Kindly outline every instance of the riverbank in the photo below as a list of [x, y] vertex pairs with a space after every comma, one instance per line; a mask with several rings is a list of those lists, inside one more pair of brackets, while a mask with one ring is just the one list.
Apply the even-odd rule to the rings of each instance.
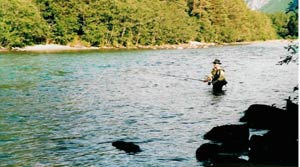
[[4, 48], [0, 48], [0, 51], [4, 52], [13, 51], [37, 52], [47, 52], [72, 51], [91, 50], [101, 50], [126, 49], [179, 49], [198, 48], [205, 48], [213, 46], [217, 46], [219, 44], [213, 43], [204, 43], [193, 41], [190, 42], [186, 44], [171, 45], [171, 44], [164, 45], [148, 46], [139, 45], [130, 47], [119, 46], [115, 47], [106, 46], [102, 47], [95, 47], [75, 46], [65, 45], [51, 44], [41, 45], [27, 46], [23, 48], [15, 47], [17, 48], [12, 48], [11, 50]]
[[0, 52], [20, 51], [23, 52], [51, 52], [72, 51], [93, 50], [103, 50], [124, 49], [190, 49], [205, 48], [218, 46], [239, 45], [243, 45], [256, 43], [271, 42], [286, 42], [290, 40], [269, 40], [267, 41], [257, 41], [243, 42], [223, 43], [206, 43], [194, 41], [192, 41], [188, 42], [190, 43], [173, 45], [169, 44], [164, 45], [148, 46], [139, 45], [131, 47], [122, 47], [124, 46], [116, 47], [93, 47], [77, 46], [63, 45], [53, 44], [39, 45], [27, 46], [23, 48], [18, 48], [20, 47], [13, 48], [10, 50], [6, 48], [0, 47]]

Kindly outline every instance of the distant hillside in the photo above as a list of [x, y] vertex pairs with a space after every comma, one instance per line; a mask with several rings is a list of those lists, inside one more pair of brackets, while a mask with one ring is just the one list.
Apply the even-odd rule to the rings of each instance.
[[250, 9], [254, 10], [258, 10], [260, 9], [271, 1], [272, 0], [245, 0], [245, 1]]
[[287, 8], [289, 3], [293, 1], [294, 0], [245, 0], [249, 8], [253, 10], [257, 10], [268, 13], [273, 13], [282, 11], [284, 12]]
[[294, 0], [271, 0], [270, 2], [261, 8], [261, 11], [268, 13], [272, 13], [280, 11], [286, 11], [286, 10], [288, 7], [289, 3], [293, 1]]

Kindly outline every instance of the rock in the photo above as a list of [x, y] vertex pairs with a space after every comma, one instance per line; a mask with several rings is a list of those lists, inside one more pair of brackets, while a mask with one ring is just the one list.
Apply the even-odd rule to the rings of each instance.
[[214, 159], [220, 151], [220, 149], [221, 149], [219, 145], [215, 144], [207, 143], [203, 144], [196, 150], [196, 159], [199, 161], [206, 161]]
[[223, 150], [220, 145], [209, 143], [204, 143], [206, 144], [202, 144], [197, 150], [196, 153], [196, 157], [198, 161], [206, 162], [208, 163], [215, 164], [234, 163], [244, 163], [248, 161], [241, 159], [238, 158], [239, 155], [237, 154], [223, 153], [222, 150]]
[[272, 106], [260, 104], [253, 104], [246, 110], [244, 116], [239, 120], [242, 122], [247, 122], [247, 124], [250, 128], [261, 129], [272, 129], [278, 127], [279, 124], [278, 123], [282, 121], [284, 117], [285, 113], [284, 115], [285, 110], [280, 109]]
[[248, 151], [249, 147], [249, 141], [247, 141], [247, 143], [242, 142], [238, 141], [229, 141], [225, 142], [220, 145], [221, 147], [221, 152], [230, 153], [243, 153]]
[[127, 153], [134, 153], [141, 152], [141, 150], [139, 146], [131, 142], [117, 141], [116, 141], [112, 143], [112, 146], [116, 147], [118, 149], [125, 151]]
[[233, 140], [239, 140], [248, 141], [249, 135], [249, 130], [247, 126], [245, 125], [221, 125], [223, 126], [219, 126], [215, 127], [204, 135], [204, 139], [213, 140], [211, 141], [221, 142]]
[[286, 110], [280, 109], [272, 106], [256, 104], [251, 106], [245, 111], [245, 115], [239, 120], [247, 122], [248, 126], [252, 128], [263, 129], [269, 129], [270, 131], [262, 136], [254, 135], [251, 137], [250, 142], [249, 161], [256, 163], [279, 164], [291, 164], [293, 165], [298, 163], [298, 105], [293, 103], [288, 99], [287, 101]]
[[213, 161], [214, 166], [221, 166], [225, 167], [225, 166], [230, 167], [233, 166], [229, 164], [245, 164], [249, 161], [242, 159], [238, 158], [238, 156], [233, 154], [218, 154], [214, 160]]
[[[196, 152], [196, 157], [198, 161], [203, 161], [211, 166], [240, 166], [254, 164], [280, 165], [284, 166], [289, 165], [296, 166], [298, 163], [298, 105], [294, 103], [289, 99], [287, 101], [286, 110], [280, 109], [273, 106], [258, 104], [251, 105], [245, 112], [244, 116], [239, 121], [247, 123], [243, 125], [224, 125], [215, 127], [205, 134], [204, 139], [212, 140], [215, 144], [207, 143], [200, 146]], [[249, 128], [262, 129], [268, 129], [269, 131], [262, 136], [252, 135], [250, 141], [248, 140], [249, 136]], [[248, 155], [249, 159], [248, 161], [239, 158], [240, 155]]]
[[222, 144], [221, 143], [222, 152], [241, 152], [246, 151], [248, 150], [249, 136], [249, 130], [247, 126], [245, 125], [225, 125], [221, 126], [215, 127], [204, 135], [204, 139], [213, 140], [211, 141], [217, 142], [221, 142]]
[[286, 109], [289, 113], [292, 112], [293, 112], [297, 113], [298, 116], [298, 104], [293, 103], [290, 99], [287, 99], [286, 108]]
[[287, 117], [285, 122], [283, 122], [287, 125], [284, 127], [288, 128], [290, 131], [297, 132], [295, 133], [298, 137], [298, 117], [299, 119], [298, 110], [299, 112], [298, 108], [298, 104], [293, 103], [290, 99], [287, 99], [286, 108], [286, 113]]
[[262, 136], [253, 135], [250, 140], [250, 144], [249, 159], [250, 162], [258, 163], [279, 164], [287, 164], [291, 165], [299, 163], [298, 162], [298, 142], [296, 139], [288, 138], [283, 137], [285, 136], [278, 137], [278, 134], [275, 134], [271, 131], [266, 134]]

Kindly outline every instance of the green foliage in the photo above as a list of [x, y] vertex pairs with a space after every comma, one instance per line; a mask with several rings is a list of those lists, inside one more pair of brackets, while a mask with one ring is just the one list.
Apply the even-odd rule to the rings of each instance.
[[[92, 41], [92, 45], [110, 46], [110, 45], [118, 47], [119, 46], [148, 45], [172, 44], [185, 42], [192, 39], [193, 33], [193, 28], [191, 20], [192, 20], [182, 8], [178, 8], [177, 4], [165, 1], [158, 0], [154, 1], [126, 0], [128, 1], [114, 1], [114, 3], [103, 1], [96, 1], [88, 4], [88, 11], [94, 11], [93, 13], [89, 12], [84, 15], [85, 17], [86, 25], [84, 25], [84, 32], [82, 38], [88, 41]], [[99, 10], [94, 10], [95, 7]]]
[[290, 3], [286, 13], [280, 12], [268, 15], [271, 18], [273, 25], [274, 26], [279, 37], [288, 39], [290, 38], [294, 39], [298, 38], [298, 1], [296, 0]]
[[298, 0], [292, 0], [288, 5], [287, 9], [286, 10], [287, 13], [291, 12], [299, 14], [298, 13], [298, 4], [299, 4]]
[[289, 36], [290, 34], [291, 38], [298, 38], [298, 17], [294, 14], [292, 14], [289, 18], [289, 23], [288, 21], [287, 27], [289, 31]]
[[251, 34], [250, 40], [256, 40], [254, 39], [264, 40], [273, 39], [276, 37], [276, 33], [274, 29], [273, 30], [271, 21], [268, 16], [259, 12], [253, 11], [252, 11], [249, 18], [249, 21], [253, 23], [255, 23], [251, 25]]
[[271, 18], [273, 25], [276, 30], [277, 33], [279, 37], [286, 38], [288, 36], [289, 32], [288, 27], [287, 29], [287, 25], [289, 21], [289, 15], [285, 13], [281, 12], [277, 12], [279, 13], [270, 14], [269, 17]]
[[73, 0], [66, 1], [54, 0], [35, 0], [43, 13], [43, 17], [51, 27], [51, 34], [50, 38], [57, 43], [66, 44], [78, 36], [83, 40], [90, 42], [94, 46], [112, 46], [117, 47], [139, 45], [153, 45], [182, 43], [192, 39], [194, 33], [191, 19], [185, 11], [185, 6], [178, 8], [178, 3], [157, 0], [149, 2], [150, 1], [132, 0], [112, 0], [114, 1], [100, 0], [96, 1], [90, 0], [81, 1]]
[[293, 1], [289, 3], [289, 6], [287, 10], [287, 13], [289, 13], [292, 15], [289, 17], [289, 21], [287, 25], [289, 32], [289, 34], [291, 37], [298, 38], [298, 0], [293, 0]]
[[[142, 45], [156, 45], [185, 43], [191, 40], [197, 40], [203, 42], [219, 42], [217, 43], [244, 41], [274, 39], [275, 35], [270, 19], [263, 14], [249, 10], [243, 0], [154, 0], [150, 1], [144, 0], [75, 0], [0, 0], [1, 7], [0, 12], [0, 30], [1, 34], [0, 39], [0, 45], [5, 47], [30, 45], [36, 43], [46, 43], [69, 44], [73, 45], [81, 43], [88, 46], [129, 47], [134, 47]], [[290, 24], [286, 29], [293, 28], [294, 24]]]
[[265, 14], [254, 11], [249, 10], [243, 0], [229, 0], [231, 1], [223, 0], [188, 0], [188, 4], [189, 10], [190, 15], [194, 16], [198, 18], [200, 23], [200, 28], [198, 32], [198, 38], [205, 42], [232, 42], [245, 41], [260, 40], [275, 39], [275, 32], [273, 28], [270, 20]]
[[40, 13], [37, 7], [29, 0], [0, 0], [0, 46], [11, 48], [12, 47], [22, 47], [26, 45], [30, 45], [40, 43], [46, 42], [47, 33], [48, 31], [46, 22], [40, 17]]
[[[287, 47], [283, 47], [287, 50], [288, 54], [284, 57], [281, 57], [281, 60], [276, 64], [278, 65], [289, 64], [290, 62], [297, 63], [298, 66], [298, 61], [299, 57], [298, 52], [299, 54], [298, 48], [299, 50], [299, 46], [298, 42], [291, 41], [291, 42]], [[293, 98], [296, 102], [298, 105], [298, 96], [299, 98], [298, 92], [294, 98]], [[297, 84], [293, 89], [294, 92], [299, 90], [299, 86]], [[290, 98], [290, 95], [288, 100], [290, 100], [291, 96]]]
[[299, 47], [297, 43], [295, 43], [291, 42], [287, 47], [284, 48], [288, 51], [289, 54], [277, 63], [280, 65], [287, 64], [289, 64], [291, 62], [298, 62], [298, 49]]
[[51, 30], [51, 32], [49, 36], [49, 41], [61, 44], [66, 44], [70, 41], [74, 39], [74, 38], [80, 31], [80, 17], [79, 6], [77, 6], [81, 4], [76, 1], [78, 0], [69, 0], [65, 1], [57, 0], [35, 0], [37, 4], [42, 12], [42, 15], [49, 25]]

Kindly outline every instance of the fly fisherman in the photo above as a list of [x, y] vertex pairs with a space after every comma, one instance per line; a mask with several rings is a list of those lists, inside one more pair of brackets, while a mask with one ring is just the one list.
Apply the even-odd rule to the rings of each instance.
[[225, 73], [223, 69], [220, 65], [223, 64], [217, 59], [216, 58], [213, 62], [213, 66], [214, 66], [212, 70], [210, 75], [207, 76], [207, 80], [206, 78], [203, 82], [208, 82], [209, 86], [212, 82], [213, 88], [213, 92], [216, 93], [221, 93], [222, 91], [222, 87], [227, 84], [227, 82], [225, 78]]

